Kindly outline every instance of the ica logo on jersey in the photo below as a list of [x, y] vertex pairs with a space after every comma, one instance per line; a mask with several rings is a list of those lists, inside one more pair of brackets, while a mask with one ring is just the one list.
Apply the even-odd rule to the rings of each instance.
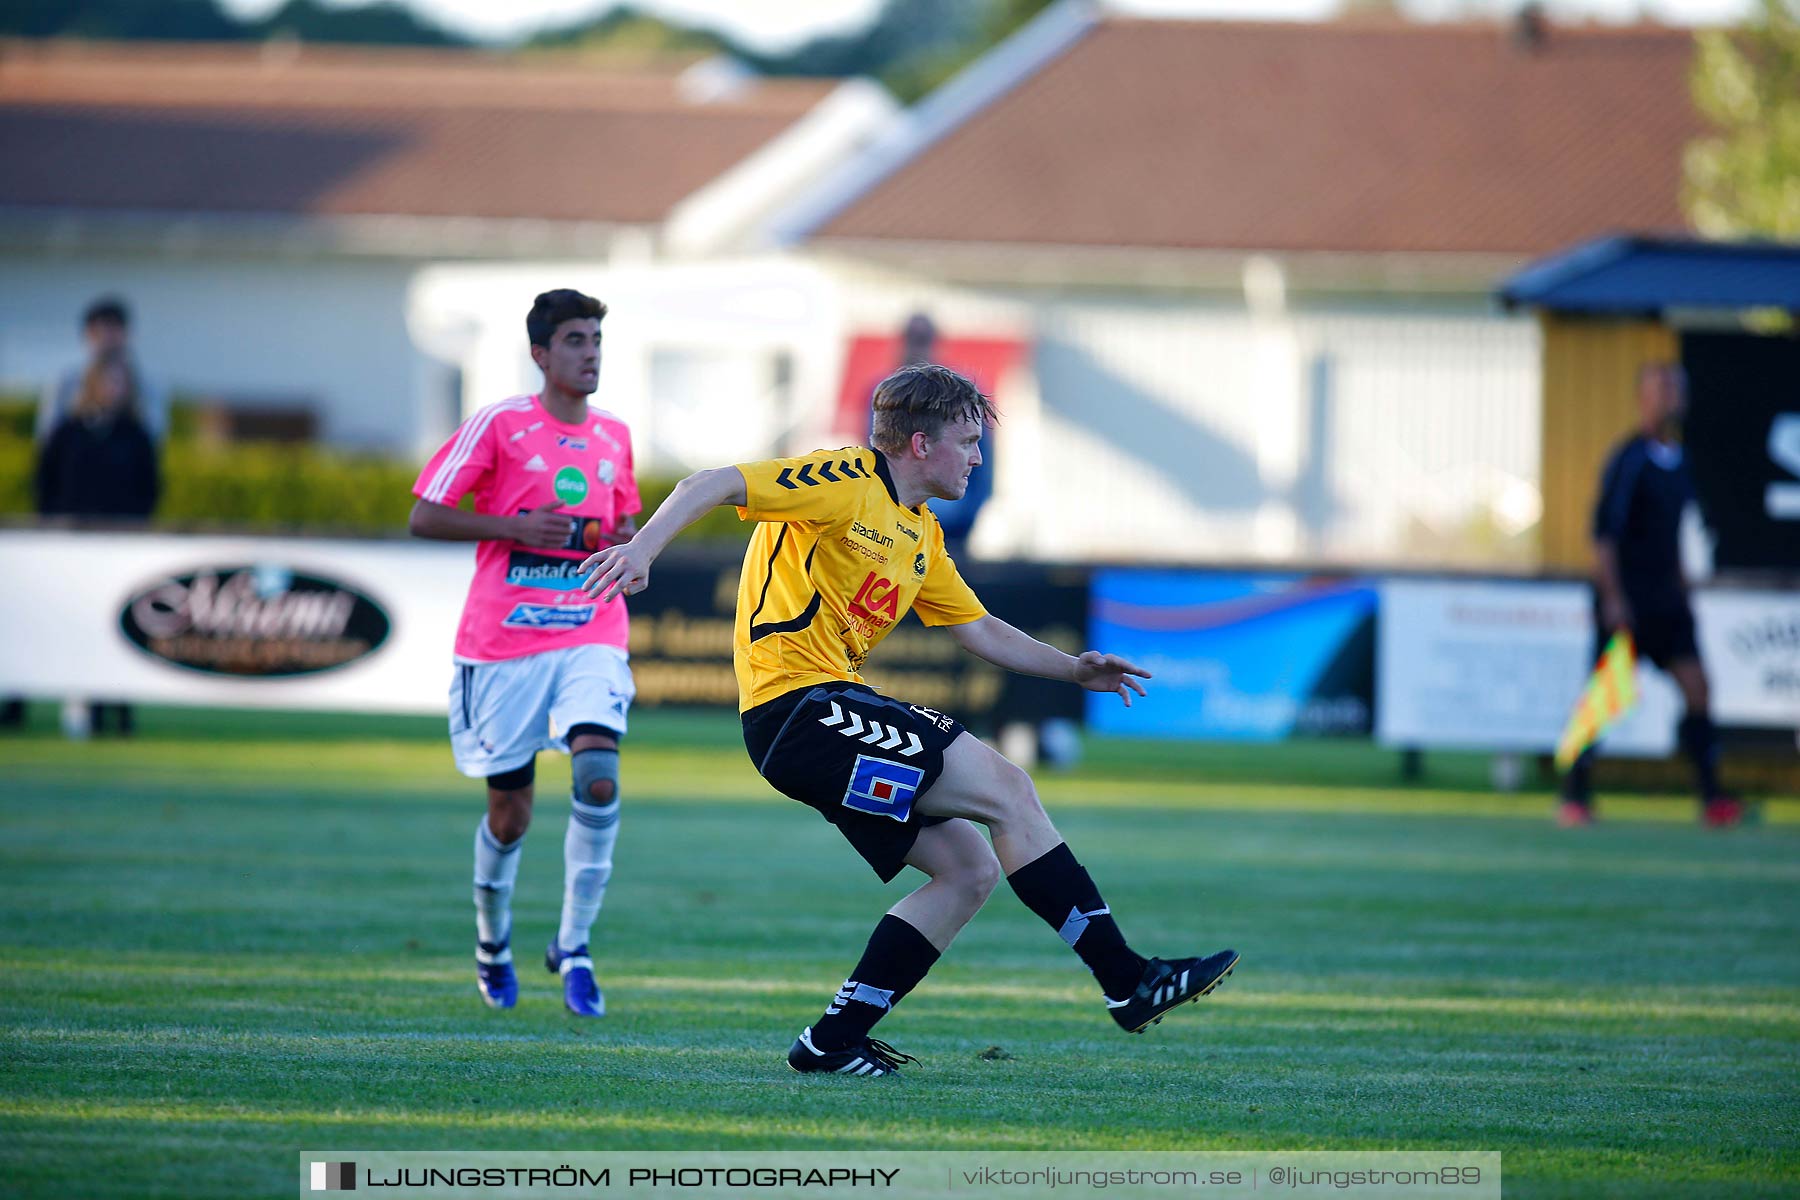
[[898, 618], [898, 589], [895, 584], [871, 571], [862, 583], [849, 605], [849, 611], [854, 615], [884, 625], [894, 623]]

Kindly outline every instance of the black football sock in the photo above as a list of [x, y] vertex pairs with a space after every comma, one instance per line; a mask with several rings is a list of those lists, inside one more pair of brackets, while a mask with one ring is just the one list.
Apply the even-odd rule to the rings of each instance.
[[1560, 790], [1561, 799], [1587, 807], [1592, 805], [1592, 770], [1596, 749], [1590, 746], [1579, 755], [1564, 776]]
[[1131, 950], [1086, 870], [1078, 862], [1064, 842], [1008, 876], [1008, 882], [1023, 903], [1060, 934], [1092, 972], [1108, 997], [1118, 999], [1131, 995], [1145, 969], [1146, 960]]
[[889, 913], [879, 921], [856, 968], [819, 1019], [811, 1026], [813, 1046], [822, 1051], [840, 1050], [856, 1044], [866, 1037], [876, 1022], [921, 982], [941, 953], [917, 928]]
[[1716, 728], [1708, 714], [1689, 714], [1683, 718], [1678, 727], [1679, 740], [1692, 762], [1702, 802], [1720, 793], [1717, 771], [1719, 754]]

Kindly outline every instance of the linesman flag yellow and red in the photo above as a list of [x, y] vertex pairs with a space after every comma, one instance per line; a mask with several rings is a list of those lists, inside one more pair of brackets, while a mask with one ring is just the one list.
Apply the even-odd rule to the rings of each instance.
[[1566, 771], [1585, 750], [1596, 742], [1610, 726], [1629, 711], [1637, 699], [1635, 645], [1629, 632], [1620, 631], [1611, 638], [1573, 711], [1556, 748], [1555, 765], [1559, 771]]

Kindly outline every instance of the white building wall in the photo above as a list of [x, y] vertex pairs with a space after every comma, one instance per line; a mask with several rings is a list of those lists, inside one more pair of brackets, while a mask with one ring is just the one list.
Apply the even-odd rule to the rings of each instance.
[[318, 417], [321, 440], [340, 445], [407, 455], [448, 433], [454, 413], [446, 370], [415, 347], [406, 327], [405, 299], [413, 267], [401, 261], [244, 259], [12, 254], [0, 259], [0, 386], [32, 390], [81, 360], [80, 315], [90, 301], [103, 294], [122, 295], [133, 312], [133, 346], [145, 370], [179, 398], [311, 407]]
[[1254, 311], [1237, 292], [1085, 292], [937, 285], [862, 265], [838, 264], [846, 285], [847, 333], [895, 330], [907, 311], [928, 310], [946, 336], [1023, 335], [1033, 346], [1032, 371], [1001, 389], [996, 493], [972, 539], [977, 552], [1064, 560], [1529, 566], [1538, 507], [1539, 339], [1532, 321], [1489, 313], [1484, 297], [1302, 299]]
[[551, 287], [575, 287], [606, 302], [600, 384], [592, 402], [624, 419], [631, 428], [639, 475], [670, 475], [817, 446], [810, 438], [827, 423], [842, 363], [841, 305], [833, 282], [816, 268], [788, 257], [771, 256], [684, 263], [445, 264], [421, 273], [408, 301], [409, 321], [423, 343], [462, 364], [464, 415], [495, 400], [540, 388], [541, 376], [529, 354], [523, 319], [537, 293]]

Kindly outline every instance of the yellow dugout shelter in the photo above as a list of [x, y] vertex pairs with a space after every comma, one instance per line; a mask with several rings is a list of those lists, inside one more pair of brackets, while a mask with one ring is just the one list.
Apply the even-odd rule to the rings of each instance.
[[1715, 541], [1714, 570], [1778, 584], [1800, 574], [1800, 245], [1773, 243], [1719, 243], [1640, 237], [1606, 237], [1537, 261], [1501, 283], [1497, 294], [1506, 307], [1535, 309], [1542, 332], [1541, 486], [1543, 503], [1539, 563], [1548, 572], [1586, 573], [1591, 566], [1590, 521], [1600, 470], [1609, 452], [1638, 423], [1635, 393], [1638, 370], [1647, 363], [1676, 361], [1684, 365], [1690, 385], [1686, 441], [1704, 522]]

